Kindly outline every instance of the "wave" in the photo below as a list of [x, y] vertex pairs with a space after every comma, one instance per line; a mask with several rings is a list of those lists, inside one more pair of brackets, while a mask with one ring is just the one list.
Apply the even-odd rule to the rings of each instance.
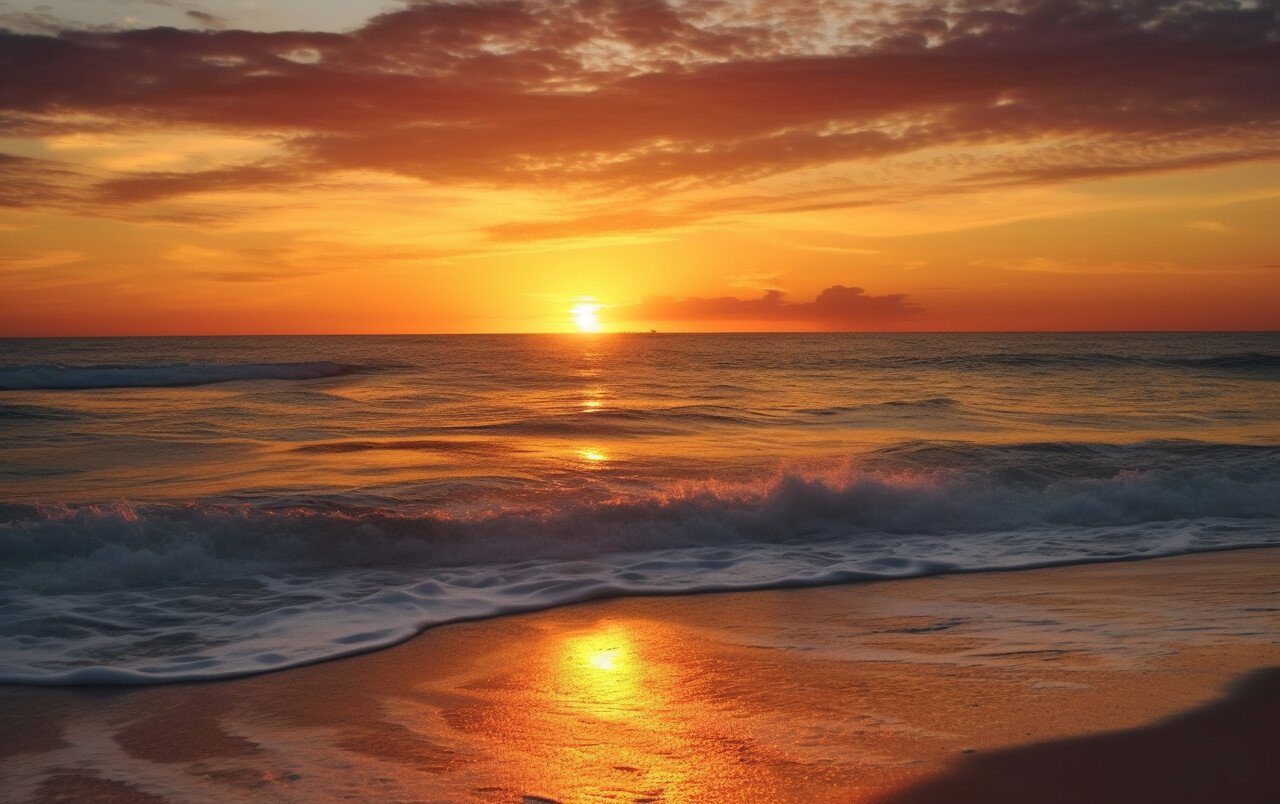
[[30, 405], [14, 405], [0, 404], [0, 426], [7, 422], [23, 423], [33, 421], [76, 421], [85, 417], [78, 412], [58, 408]]
[[974, 370], [997, 368], [1048, 367], [1077, 368], [1137, 367], [1237, 372], [1246, 374], [1260, 372], [1269, 374], [1280, 370], [1280, 354], [1256, 352], [1244, 352], [1195, 357], [1096, 353], [1008, 352], [1004, 353], [959, 354], [954, 355], [873, 358], [865, 362], [870, 365], [886, 368], [952, 368]]
[[648, 435], [675, 435], [704, 432], [710, 427], [754, 427], [809, 423], [823, 425], [838, 421], [846, 423], [857, 417], [912, 419], [920, 426], [936, 426], [936, 422], [925, 421], [926, 417], [948, 416], [954, 418], [968, 417], [973, 415], [961, 402], [945, 397], [907, 399], [855, 405], [831, 406], [772, 411], [705, 404], [692, 404], [663, 407], [635, 408], [618, 407], [527, 416], [508, 420], [464, 424], [439, 428], [440, 433], [484, 433], [517, 435], [568, 436], [581, 435], [622, 437]]
[[435, 626], [622, 596], [667, 595], [791, 588], [920, 577], [944, 573], [1026, 569], [1161, 557], [1203, 552], [1280, 545], [1280, 529], [1273, 524], [1213, 520], [1165, 523], [1147, 528], [1068, 529], [987, 535], [964, 543], [924, 537], [905, 539], [866, 538], [857, 551], [840, 539], [818, 539], [802, 544], [667, 549], [572, 561], [536, 561], [411, 574], [353, 570], [308, 578], [254, 574], [217, 589], [174, 587], [154, 592], [131, 591], [57, 598], [18, 594], [9, 601], [15, 616], [0, 638], [0, 684], [55, 685], [142, 685], [227, 679], [291, 668], [391, 647]]
[[1280, 355], [1264, 353], [1248, 352], [1196, 358], [1165, 358], [1159, 359], [1165, 364], [1204, 368], [1242, 369], [1280, 369]]
[[[70, 366], [54, 364], [32, 364], [0, 366], [0, 391], [192, 386], [241, 380], [302, 380], [326, 378], [366, 372], [381, 367], [326, 361], [258, 363], [186, 363]], [[1246, 352], [1197, 357], [1183, 357], [1098, 353], [1010, 352], [901, 357], [855, 358], [848, 361], [849, 366], [895, 369], [943, 369], [972, 371], [1042, 367], [1082, 369], [1138, 367], [1223, 372], [1249, 377], [1271, 378], [1280, 373], [1280, 353]], [[688, 406], [687, 410], [658, 411], [683, 419], [699, 418], [709, 422], [740, 418], [749, 413], [710, 406]], [[944, 398], [891, 403], [920, 407], [941, 407], [955, 402]], [[549, 431], [574, 430], [574, 421], [544, 423]], [[756, 418], [769, 415], [755, 411]], [[626, 421], [618, 423], [625, 430]]]
[[441, 427], [438, 431], [446, 433], [481, 433], [556, 436], [589, 435], [601, 436], [674, 435], [697, 431], [709, 426], [751, 426], [785, 421], [787, 415], [718, 405], [680, 405], [670, 407], [636, 408], [619, 407], [525, 416], [513, 419]]
[[788, 470], [755, 482], [685, 484], [594, 503], [568, 503], [562, 498], [475, 514], [358, 505], [338, 499], [252, 505], [223, 503], [0, 506], [0, 600], [9, 615], [0, 629], [0, 683], [149, 683], [235, 676], [292, 666], [392, 644], [436, 624], [610, 596], [757, 588], [1124, 559], [1280, 543], [1280, 448], [1170, 442], [1118, 445], [1040, 443], [1004, 446], [919, 442], [867, 455], [822, 475]]
[[1125, 526], [1208, 517], [1254, 519], [1280, 518], [1280, 448], [1163, 440], [1127, 445], [1046, 442], [999, 446], [920, 441], [880, 450], [824, 473], [785, 471], [755, 481], [682, 483], [596, 502], [575, 502], [556, 495], [468, 515], [414, 506], [411, 501], [370, 506], [330, 497], [245, 505], [209, 502], [85, 505], [0, 504], [0, 552], [7, 557], [0, 578], [12, 584], [17, 576], [32, 590], [69, 592], [187, 581], [225, 569], [233, 576], [249, 565], [258, 571], [324, 571], [346, 567], [439, 567], [551, 558], [578, 558], [606, 553], [714, 544], [787, 542], [833, 527], [852, 533], [940, 536], [1033, 528]]
[[796, 411], [802, 414], [821, 417], [882, 412], [908, 414], [917, 413], [933, 416], [962, 411], [965, 406], [957, 400], [949, 397], [940, 396], [918, 399], [897, 399], [880, 402], [855, 405], [827, 406], [814, 408], [806, 408]]
[[182, 363], [135, 365], [66, 366], [51, 364], [0, 366], [0, 391], [35, 390], [76, 390], [112, 388], [193, 386], [240, 380], [307, 380], [341, 376], [368, 371], [371, 367], [326, 361], [288, 363]]

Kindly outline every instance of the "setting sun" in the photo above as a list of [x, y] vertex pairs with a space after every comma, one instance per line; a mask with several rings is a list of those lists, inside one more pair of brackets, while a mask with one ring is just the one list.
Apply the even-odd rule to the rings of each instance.
[[575, 326], [579, 332], [593, 333], [601, 331], [602, 325], [598, 318], [598, 313], [602, 305], [589, 301], [583, 301], [574, 305], [571, 309], [571, 315]]

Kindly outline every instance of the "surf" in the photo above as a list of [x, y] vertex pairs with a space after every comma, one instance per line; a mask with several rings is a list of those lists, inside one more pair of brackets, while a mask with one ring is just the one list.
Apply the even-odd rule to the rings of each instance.
[[384, 647], [435, 625], [619, 595], [691, 593], [915, 577], [943, 572], [1013, 569], [1280, 544], [1280, 448], [1175, 441], [1122, 445], [1048, 442], [997, 446], [944, 442], [915, 442], [879, 450], [822, 472], [788, 469], [750, 482], [679, 482], [601, 501], [577, 502], [556, 493], [470, 514], [400, 502], [376, 506], [336, 498], [237, 503], [192, 500], [184, 503], [14, 504], [0, 506], [0, 593], [11, 615], [0, 637], [0, 683], [145, 683], [222, 678], [273, 670]]

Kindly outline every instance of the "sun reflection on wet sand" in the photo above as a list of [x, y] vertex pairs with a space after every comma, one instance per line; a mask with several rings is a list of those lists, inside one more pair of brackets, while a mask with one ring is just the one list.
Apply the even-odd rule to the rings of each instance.
[[699, 658], [659, 622], [606, 620], [587, 630], [546, 635], [538, 650], [541, 658], [525, 670], [541, 677], [521, 684], [534, 692], [517, 711], [504, 712], [501, 729], [507, 750], [503, 752], [524, 791], [555, 800], [590, 801], [720, 801], [741, 784], [746, 760], [709, 738], [717, 732], [718, 710], [703, 697], [690, 695], [699, 688]]
[[[13, 800], [90, 800], [111, 794], [132, 800], [412, 801], [705, 802], [867, 802], [979, 752], [1142, 724], [1205, 701], [1233, 676], [1279, 662], [1263, 599], [1273, 585], [1266, 553], [1238, 553], [1013, 573], [963, 575], [843, 587], [687, 597], [623, 599], [434, 629], [399, 647], [338, 661], [223, 683], [149, 687], [106, 699], [69, 690], [12, 687], [0, 690], [0, 722], [14, 751], [0, 761]], [[126, 771], [139, 789], [113, 785]]]
[[636, 720], [661, 708], [664, 701], [655, 694], [661, 680], [653, 677], [646, 678], [626, 628], [615, 623], [597, 631], [565, 639], [558, 686], [567, 694], [561, 701], [579, 709], [583, 716], [608, 720]]

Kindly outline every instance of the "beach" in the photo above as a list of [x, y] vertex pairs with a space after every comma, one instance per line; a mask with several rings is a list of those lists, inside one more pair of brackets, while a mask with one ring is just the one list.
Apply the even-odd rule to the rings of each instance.
[[[1225, 791], [1223, 800], [1263, 800], [1275, 790], [1280, 711], [1275, 676], [1256, 672], [1280, 665], [1280, 550], [1271, 548], [1011, 572], [972, 573], [805, 589], [617, 599], [435, 628], [397, 647], [346, 659], [231, 681], [143, 687], [3, 687], [0, 767], [9, 801], [205, 801], [212, 800], [565, 801], [846, 801], [1019, 800], [1018, 790], [1038, 789], [1049, 802], [1087, 793], [1095, 800], [1143, 800], [1196, 800], [1197, 790]], [[1071, 769], [1101, 750], [1109, 759], [1078, 775]]]

